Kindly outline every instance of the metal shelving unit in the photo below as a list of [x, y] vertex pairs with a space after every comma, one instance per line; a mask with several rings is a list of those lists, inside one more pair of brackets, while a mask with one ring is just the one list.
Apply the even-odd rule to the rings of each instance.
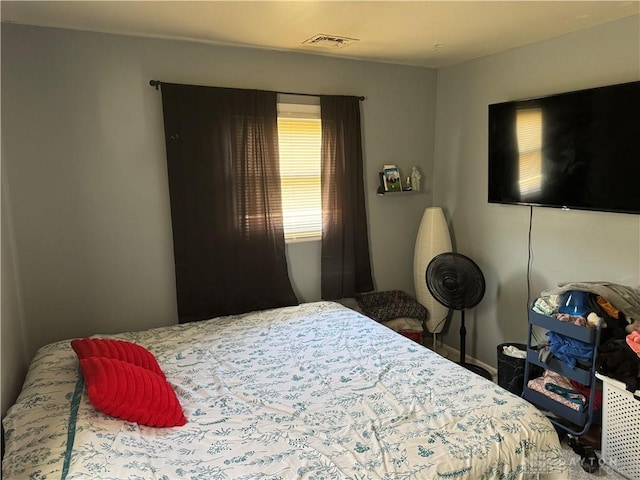
[[[587, 432], [592, 424], [598, 420], [601, 412], [594, 408], [597, 385], [597, 380], [595, 374], [595, 364], [601, 332], [601, 324], [596, 328], [584, 327], [560, 321], [553, 317], [540, 314], [530, 309], [527, 345], [527, 355], [525, 363], [524, 384], [522, 397], [542, 409], [551, 412], [554, 416], [549, 417], [550, 421], [570, 434], [580, 436]], [[589, 387], [589, 395], [587, 407], [584, 411], [575, 410], [560, 403], [532, 389], [527, 386], [532, 364], [544, 369], [556, 372], [570, 379]], [[553, 357], [548, 362], [544, 362], [539, 359], [537, 345], [532, 345], [533, 329], [534, 325], [542, 328], [591, 345], [593, 349], [592, 362], [588, 365], [578, 364], [573, 368]], [[561, 419], [569, 420], [573, 426], [568, 426]]]

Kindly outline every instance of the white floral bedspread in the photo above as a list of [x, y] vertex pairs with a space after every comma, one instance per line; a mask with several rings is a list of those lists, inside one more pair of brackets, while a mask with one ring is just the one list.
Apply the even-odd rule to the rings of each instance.
[[336, 479], [524, 479], [551, 472], [554, 478], [566, 478], [557, 436], [550, 423], [531, 405], [503, 389], [361, 315], [335, 303], [321, 302], [115, 336], [142, 344], [154, 353], [181, 401], [188, 421], [184, 427], [157, 429], [117, 420], [95, 411], [87, 399], [77, 361], [68, 341], [41, 347], [32, 364], [21, 395], [4, 420], [6, 448], [3, 464], [3, 479], [163, 480]]

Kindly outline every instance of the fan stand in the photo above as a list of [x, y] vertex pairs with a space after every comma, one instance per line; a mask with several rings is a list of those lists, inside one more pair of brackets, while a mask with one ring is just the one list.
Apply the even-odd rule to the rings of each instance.
[[465, 310], [476, 306], [481, 300], [485, 292], [485, 281], [482, 272], [472, 259], [462, 254], [453, 252], [444, 252], [433, 258], [429, 263], [425, 272], [425, 280], [430, 293], [438, 302], [452, 310], [461, 312], [460, 341], [460, 355], [459, 364], [471, 371], [491, 381], [493, 376], [483, 368], [473, 364], [466, 363], [466, 341]]
[[489, 380], [492, 380], [492, 376], [490, 372], [483, 368], [479, 366], [472, 364], [466, 363], [466, 338], [465, 315], [465, 310], [461, 310], [460, 343], [460, 355], [459, 364], [469, 370]]

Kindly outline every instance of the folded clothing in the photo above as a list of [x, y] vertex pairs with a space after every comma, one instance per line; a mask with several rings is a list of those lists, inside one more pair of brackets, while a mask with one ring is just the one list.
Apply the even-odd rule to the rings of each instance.
[[603, 297], [599, 295], [597, 297], [597, 303], [604, 309], [607, 314], [616, 319], [618, 319], [620, 314], [619, 310], [614, 307], [608, 300]]
[[640, 357], [640, 332], [638, 331], [633, 331], [633, 332], [626, 336], [626, 342], [631, 349], [632, 350]]
[[544, 383], [545, 389], [549, 385], [556, 385], [563, 388], [570, 390], [574, 390], [574, 389], [569, 379], [558, 373], [550, 370], [545, 370], [542, 376]]
[[549, 300], [542, 298], [538, 298], [533, 305], [532, 310], [543, 315], [551, 316], [555, 311], [558, 305], [553, 305]]
[[559, 360], [567, 364], [570, 368], [574, 368], [579, 360], [590, 362], [593, 357], [593, 346], [587, 343], [557, 333], [550, 330], [547, 334], [549, 341], [549, 351]]
[[640, 359], [638, 356], [624, 340], [609, 340], [598, 347], [598, 354], [596, 360], [596, 371], [602, 374], [620, 381], [624, 383], [627, 390], [633, 392], [640, 387]]
[[578, 391], [574, 389], [566, 378], [554, 372], [546, 370], [543, 376], [530, 380], [527, 384], [529, 388], [538, 392], [565, 406], [577, 411], [584, 411], [586, 403], [585, 397]]
[[580, 326], [587, 326], [587, 321], [583, 316], [566, 314], [558, 314], [557, 319], [560, 321], [574, 324]]
[[[591, 391], [590, 388], [578, 382], [571, 380], [571, 384], [573, 388], [583, 394], [587, 400], [589, 400]], [[599, 410], [602, 406], [603, 393], [601, 389], [596, 389], [595, 392], [593, 404], [594, 409]]]

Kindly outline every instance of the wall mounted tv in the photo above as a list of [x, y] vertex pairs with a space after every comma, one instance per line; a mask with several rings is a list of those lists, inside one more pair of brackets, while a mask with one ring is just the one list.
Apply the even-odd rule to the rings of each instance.
[[535, 98], [489, 105], [488, 199], [490, 203], [502, 203], [640, 214], [640, 81]]

